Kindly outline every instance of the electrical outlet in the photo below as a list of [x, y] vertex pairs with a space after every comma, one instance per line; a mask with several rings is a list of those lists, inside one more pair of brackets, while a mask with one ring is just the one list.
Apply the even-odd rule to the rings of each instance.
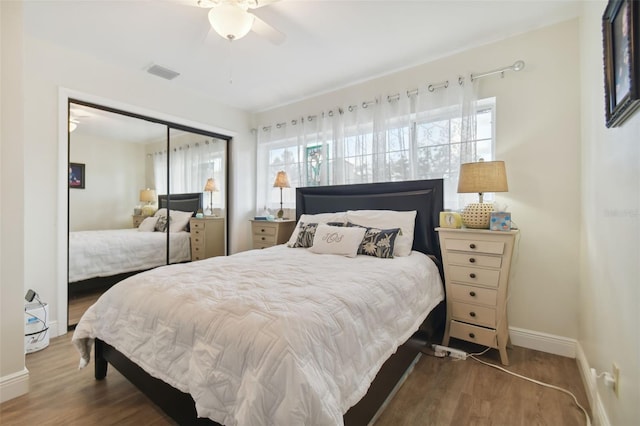
[[619, 399], [619, 392], [620, 382], [619, 384], [620, 376], [620, 370], [616, 363], [613, 363], [612, 367], [613, 383], [613, 390], [617, 398], [618, 397]]

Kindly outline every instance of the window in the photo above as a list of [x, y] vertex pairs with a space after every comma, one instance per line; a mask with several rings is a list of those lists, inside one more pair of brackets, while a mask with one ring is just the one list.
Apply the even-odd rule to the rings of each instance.
[[[458, 106], [437, 109], [406, 117], [391, 117], [386, 120], [387, 129], [374, 131], [374, 123], [351, 125], [336, 122], [334, 117], [329, 125], [314, 126], [313, 131], [306, 132], [296, 129], [295, 135], [290, 137], [276, 137], [271, 141], [260, 143], [258, 153], [258, 162], [268, 162], [258, 169], [258, 175], [266, 171], [267, 176], [258, 176], [258, 181], [265, 180], [270, 186], [279, 169], [286, 171], [292, 187], [364, 183], [441, 178], [445, 178], [445, 207], [457, 210], [464, 203], [457, 193], [457, 179], [460, 164], [482, 158], [488, 161], [493, 160], [494, 146], [494, 135], [495, 97], [475, 102], [475, 113], [469, 118], [460, 117]], [[258, 206], [279, 207], [281, 191], [271, 190], [259, 202]], [[295, 208], [295, 190], [283, 192], [284, 208]]]

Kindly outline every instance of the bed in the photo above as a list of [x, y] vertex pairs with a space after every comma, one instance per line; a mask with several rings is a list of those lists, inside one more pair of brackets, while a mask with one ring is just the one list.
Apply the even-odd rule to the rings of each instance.
[[409, 256], [381, 259], [368, 256], [345, 257], [320, 255], [304, 249], [280, 246], [187, 264], [164, 266], [128, 279], [111, 288], [82, 318], [72, 339], [81, 352], [83, 363], [88, 362], [88, 353], [95, 338], [95, 378], [104, 379], [109, 362], [180, 424], [367, 424], [371, 421], [415, 363], [425, 340], [442, 328], [443, 285], [437, 265], [441, 255], [434, 230], [442, 203], [442, 179], [376, 184], [305, 188], [297, 188], [297, 219], [324, 213], [369, 210], [415, 211], [415, 229]]
[[[72, 295], [97, 288], [106, 288], [131, 275], [169, 263], [177, 263], [191, 261], [190, 243], [190, 234], [188, 230], [177, 232], [169, 232], [169, 241], [165, 232], [139, 232], [138, 228], [125, 229], [79, 231], [69, 232], [69, 267], [68, 272], [69, 290]], [[202, 193], [189, 193], [183, 194], [159, 195], [159, 208], [172, 211], [177, 212], [195, 213], [202, 205]]]

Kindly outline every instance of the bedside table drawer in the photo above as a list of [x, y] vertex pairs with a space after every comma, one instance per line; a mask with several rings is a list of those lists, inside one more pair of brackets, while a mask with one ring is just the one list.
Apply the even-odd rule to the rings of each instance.
[[275, 236], [276, 234], [276, 227], [272, 225], [266, 224], [268, 225], [260, 224], [262, 225], [254, 224], [253, 231], [254, 235], [254, 239], [257, 236], [262, 235]]
[[192, 261], [201, 260], [207, 258], [206, 253], [204, 247], [205, 246], [193, 246], [191, 247], [192, 255]]
[[496, 334], [495, 330], [472, 325], [453, 320], [450, 325], [450, 336], [456, 338], [472, 342], [486, 346], [493, 347], [497, 346]]
[[272, 243], [261, 243], [254, 240], [253, 248], [256, 249], [263, 249], [272, 247], [275, 245]]
[[470, 239], [445, 239], [445, 249], [450, 250], [484, 253], [501, 255], [504, 251], [504, 242], [498, 242]]
[[458, 302], [454, 302], [452, 305], [452, 317], [457, 320], [489, 327], [495, 327], [496, 323], [496, 310], [490, 308]]
[[451, 264], [474, 266], [490, 267], [495, 268], [500, 268], [502, 263], [502, 256], [495, 256], [479, 255], [471, 253], [447, 253], [447, 262]]
[[191, 240], [192, 244], [194, 244], [203, 243], [206, 235], [202, 228], [198, 229], [195, 227], [193, 228], [196, 228], [191, 230]]
[[497, 290], [479, 287], [475, 287], [452, 283], [450, 293], [451, 298], [455, 300], [459, 300], [463, 302], [472, 303], [476, 303], [495, 307], [497, 302]]
[[194, 220], [190, 222], [190, 224], [191, 232], [198, 231], [204, 231], [205, 227], [206, 226], [204, 221], [202, 220]]
[[253, 236], [253, 240], [254, 244], [264, 244], [275, 245], [276, 243], [275, 235], [264, 235], [254, 234]]
[[451, 275], [451, 280], [466, 283], [484, 285], [494, 287], [498, 287], [500, 275], [500, 270], [494, 270], [473, 268], [458, 266], [452, 266], [449, 268]]

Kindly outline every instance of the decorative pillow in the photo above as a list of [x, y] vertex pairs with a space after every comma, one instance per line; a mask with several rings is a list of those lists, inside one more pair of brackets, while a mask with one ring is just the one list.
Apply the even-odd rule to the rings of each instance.
[[347, 226], [352, 227], [357, 227], [365, 230], [364, 236], [358, 249], [357, 254], [361, 254], [383, 258], [394, 258], [395, 245], [397, 238], [400, 232], [400, 228], [384, 229], [365, 227], [348, 222]]
[[346, 223], [346, 212], [339, 212], [337, 213], [324, 213], [309, 215], [311, 214], [304, 214], [300, 216], [298, 223], [294, 229], [290, 238], [286, 245], [289, 247], [294, 247], [297, 241], [298, 236], [302, 223], [326, 223], [331, 222], [342, 223]]
[[155, 226], [158, 220], [158, 217], [152, 217], [154, 216], [150, 217], [146, 217], [141, 223], [138, 228], [139, 233], [140, 232], [154, 232], [155, 230]]
[[295, 248], [301, 247], [306, 248], [313, 246], [313, 241], [318, 224], [316, 223], [300, 223], [300, 229], [296, 241], [293, 246]]
[[[187, 230], [188, 225], [191, 217], [193, 217], [193, 213], [176, 210], [170, 210], [169, 214], [171, 218], [169, 229], [169, 232], [173, 233]], [[155, 212], [154, 217], [167, 217], [167, 208], [161, 208]]]
[[331, 254], [340, 255], [348, 257], [356, 257], [365, 233], [365, 228], [355, 227], [350, 228], [341, 226], [342, 224], [338, 227], [325, 224], [318, 224], [315, 233], [313, 240], [313, 244], [308, 251], [319, 254]]
[[157, 221], [155, 225], [155, 231], [162, 232], [166, 232], [168, 227], [168, 224], [170, 220], [171, 219], [166, 217], [168, 216], [157, 216]]
[[170, 213], [171, 220], [169, 228], [170, 233], [185, 231], [193, 214], [192, 212], [187, 212], [174, 210], [170, 210], [169, 215]]
[[415, 223], [416, 211], [366, 210], [356, 210], [354, 211], [347, 211], [347, 221], [358, 224], [362, 226], [383, 229], [401, 228], [395, 242], [394, 256], [407, 256], [411, 254], [413, 242]]
[[163, 216], [167, 216], [167, 209], [165, 208], [160, 208], [162, 209], [158, 209], [153, 215], [155, 217]]

